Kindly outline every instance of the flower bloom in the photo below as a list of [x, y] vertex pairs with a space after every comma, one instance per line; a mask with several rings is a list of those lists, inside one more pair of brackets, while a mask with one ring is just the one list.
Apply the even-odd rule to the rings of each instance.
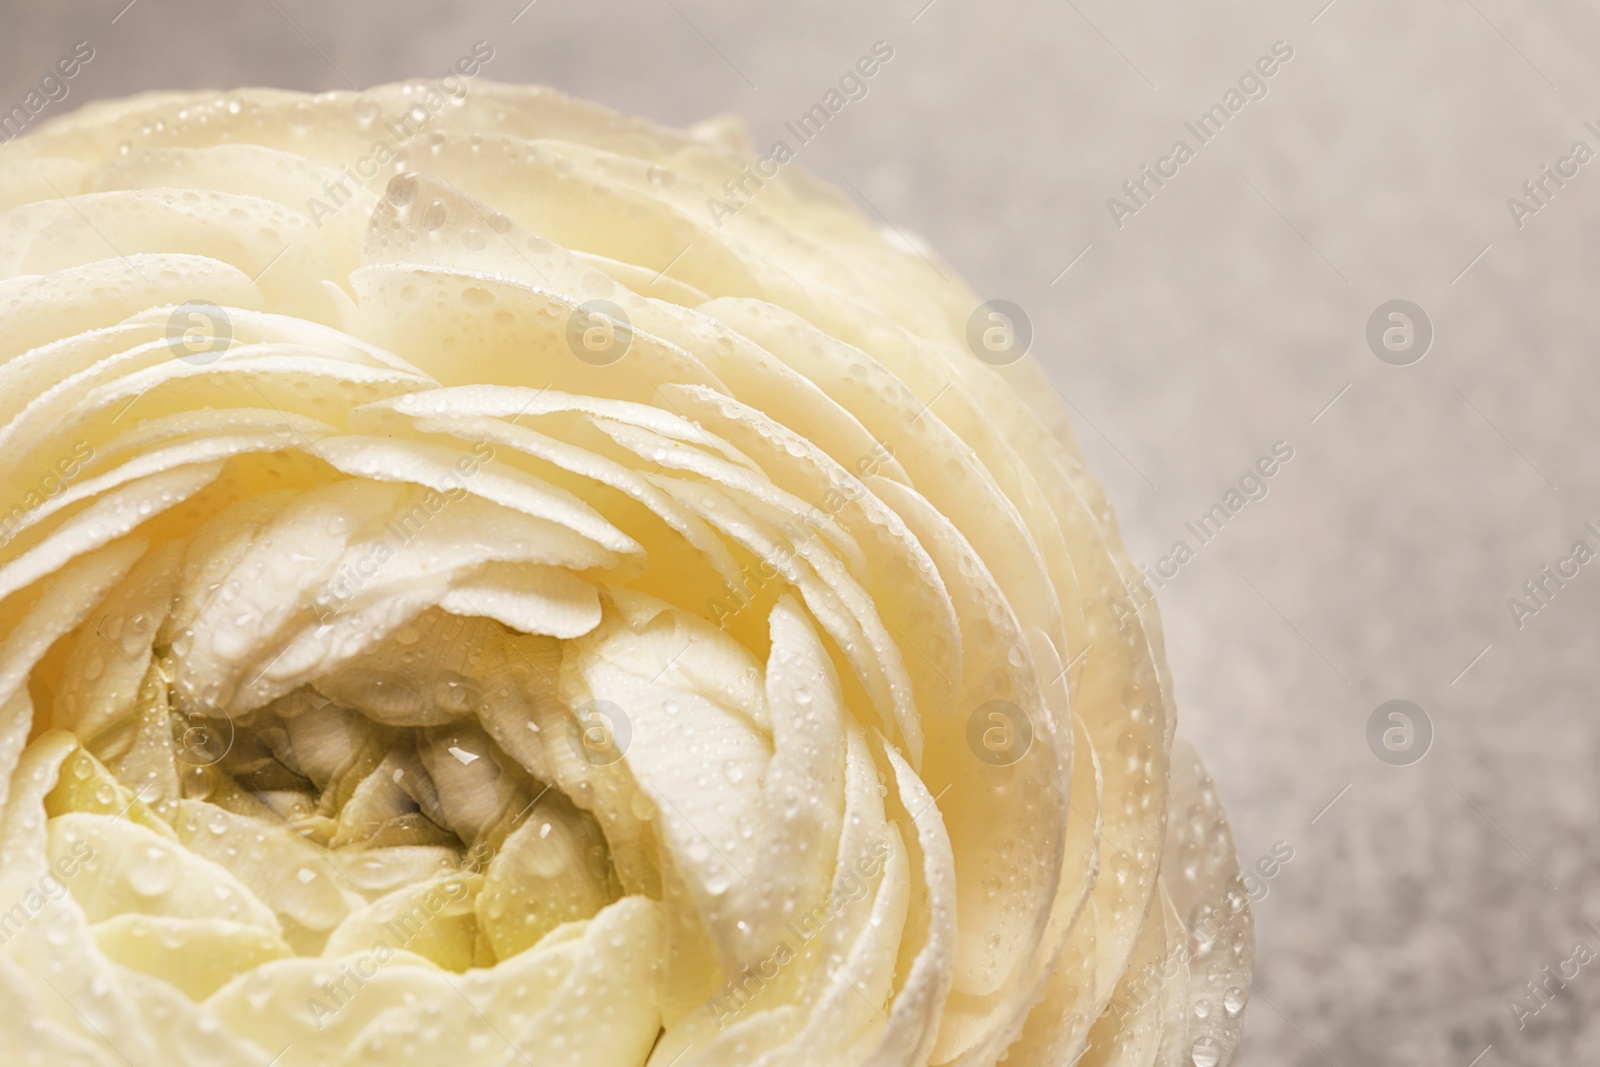
[[0, 948], [0, 1056], [7, 1064], [918, 1065], [1225, 1062], [1237, 1044], [1253, 951], [1248, 904], [1214, 786], [1175, 728], [1158, 620], [1043, 373], [1027, 359], [1016, 308], [981, 304], [947, 269], [791, 166], [775, 177], [726, 119], [675, 132], [538, 89], [476, 82], [464, 76], [349, 93], [160, 94], [89, 106], [0, 147]]

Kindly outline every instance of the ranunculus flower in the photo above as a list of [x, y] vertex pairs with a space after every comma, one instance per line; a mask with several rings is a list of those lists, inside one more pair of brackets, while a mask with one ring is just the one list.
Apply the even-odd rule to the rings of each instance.
[[1159, 626], [1092, 478], [1010, 305], [982, 305], [949, 271], [719, 120], [677, 133], [537, 89], [457, 78], [350, 93], [160, 94], [90, 106], [0, 148], [0, 908], [0, 1061], [19, 1064], [797, 1065], [986, 1064], [1220, 1064], [1237, 1045], [1253, 952], [1248, 904], [1214, 786], [1175, 728]]

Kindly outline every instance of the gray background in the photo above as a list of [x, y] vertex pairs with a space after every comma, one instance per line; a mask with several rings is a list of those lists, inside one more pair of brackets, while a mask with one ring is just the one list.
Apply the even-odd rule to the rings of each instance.
[[[1152, 563], [1275, 442], [1289, 442], [1295, 458], [1161, 593], [1184, 731], [1195, 738], [1219, 780], [1247, 864], [1282, 840], [1295, 850], [1259, 906], [1259, 967], [1242, 1062], [1251, 1065], [1600, 1063], [1600, 959], [1589, 965], [1519, 1032], [1507, 999], [1581, 940], [1600, 951], [1600, 849], [1595, 848], [1600, 562], [1587, 567], [1519, 631], [1505, 603], [1540, 567], [1565, 555], [1600, 511], [1596, 360], [1600, 160], [1590, 163], [1519, 230], [1505, 200], [1580, 139], [1599, 149], [1600, 12], [1576, 0], [1325, 1], [1075, 0], [717, 3], [711, 0], [541, 1], [487, 3], [356, 3], [117, 1], [0, 5], [0, 98], [6, 111], [75, 40], [89, 39], [98, 53], [59, 108], [148, 88], [264, 84], [326, 90], [442, 71], [478, 38], [497, 48], [488, 78], [540, 81], [675, 125], [736, 109], [766, 146], [880, 38], [896, 51], [870, 88], [800, 154], [805, 167], [855, 187], [875, 211], [939, 249], [983, 294], [1022, 304], [1036, 327], [1035, 351], [1072, 405], [1090, 461], [1108, 484], [1136, 559]], [[1281, 38], [1296, 54], [1225, 130], [1119, 230], [1105, 200], [1152, 162], [1256, 60]], [[1403, 296], [1425, 308], [1437, 337], [1420, 363], [1389, 367], [1367, 350], [1364, 324], [1379, 303]], [[1387, 766], [1367, 747], [1366, 722], [1379, 703], [1413, 699], [1434, 724], [1432, 751], [1412, 766]]]

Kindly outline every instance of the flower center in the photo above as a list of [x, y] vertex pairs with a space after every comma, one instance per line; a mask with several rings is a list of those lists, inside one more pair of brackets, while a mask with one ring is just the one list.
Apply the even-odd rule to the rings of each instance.
[[169, 888], [157, 874], [172, 867], [164, 846], [145, 837], [170, 837], [233, 877], [220, 894], [256, 898], [228, 915], [273, 916], [260, 920], [296, 955], [342, 954], [379, 939], [453, 970], [492, 965], [531, 946], [563, 922], [589, 919], [622, 894], [604, 835], [594, 818], [530, 773], [489, 736], [476, 715], [484, 694], [473, 681], [452, 671], [436, 672], [427, 686], [399, 672], [353, 666], [239, 715], [184, 706], [175, 652], [157, 646], [132, 710], [77, 751], [51, 799], [51, 814], [95, 815], [98, 820], [61, 831], [108, 841], [112, 854], [97, 862], [116, 866], [129, 891], [108, 907], [119, 912], [162, 912]]

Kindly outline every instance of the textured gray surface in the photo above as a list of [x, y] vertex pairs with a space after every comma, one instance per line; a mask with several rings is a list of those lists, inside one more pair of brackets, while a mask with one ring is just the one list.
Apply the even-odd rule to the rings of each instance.
[[[1200, 744], [1226, 796], [1246, 863], [1286, 841], [1295, 851], [1259, 905], [1260, 959], [1243, 1064], [1567, 1064], [1600, 1062], [1600, 960], [1587, 966], [1521, 1031], [1507, 999], [1581, 940], [1600, 950], [1600, 873], [1596, 642], [1600, 635], [1600, 566], [1588, 566], [1518, 631], [1505, 601], [1581, 537], [1600, 549], [1600, 449], [1596, 447], [1600, 159], [1587, 165], [1519, 230], [1505, 200], [1580, 140], [1600, 149], [1600, 13], [1576, 1], [1455, 0], [1398, 5], [1367, 0], [1231, 3], [1202, 0], [716, 4], [708, 0], [538, 1], [455, 3], [180, 2], [0, 4], [0, 98], [7, 109], [80, 38], [97, 51], [58, 109], [146, 88], [267, 84], [322, 90], [441, 71], [479, 38], [497, 48], [487, 77], [543, 82], [675, 125], [736, 109], [766, 145], [880, 38], [896, 56], [800, 159], [942, 253], [984, 294], [1021, 303], [1036, 325], [1035, 350], [1072, 404], [1089, 459], [1108, 483], [1136, 558], [1152, 563], [1277, 440], [1295, 456], [1161, 594], [1184, 731]], [[1185, 132], [1278, 39], [1295, 58], [1119, 230], [1104, 202]], [[1422, 305], [1438, 334], [1424, 360], [1405, 368], [1381, 364], [1362, 338], [1369, 313], [1397, 296]], [[1417, 701], [1434, 723], [1433, 750], [1410, 767], [1380, 763], [1365, 742], [1368, 715], [1391, 697]]]

